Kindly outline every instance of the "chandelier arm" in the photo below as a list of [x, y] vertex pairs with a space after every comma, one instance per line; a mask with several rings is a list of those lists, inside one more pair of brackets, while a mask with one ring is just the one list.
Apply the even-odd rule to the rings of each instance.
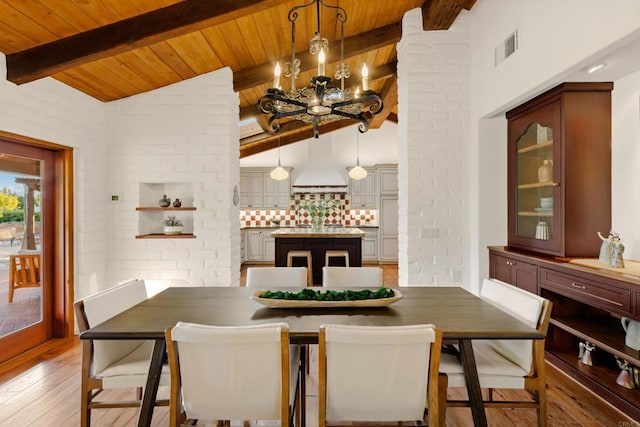
[[[269, 126], [275, 134], [276, 133], [280, 130], [280, 124], [275, 120], [278, 119], [274, 116], [273, 116], [269, 118], [268, 123]], [[280, 163], [277, 165], [280, 166]]]

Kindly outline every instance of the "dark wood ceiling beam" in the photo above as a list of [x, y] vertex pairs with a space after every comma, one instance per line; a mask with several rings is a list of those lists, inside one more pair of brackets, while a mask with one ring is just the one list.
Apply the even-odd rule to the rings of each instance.
[[[344, 39], [344, 45], [345, 59], [371, 51], [392, 44], [399, 42], [402, 35], [401, 23], [397, 23], [382, 27], [373, 30]], [[274, 68], [275, 64], [271, 62], [267, 62], [247, 69], [234, 72], [234, 90], [238, 92], [273, 81]], [[301, 72], [308, 71], [317, 67], [317, 63], [313, 56], [307, 50], [300, 52], [296, 52], [296, 58], [301, 60]], [[339, 61], [340, 41], [338, 40], [330, 44], [327, 63]], [[279, 59], [280, 63], [290, 62], [291, 55]], [[284, 77], [282, 81], [287, 81]]]
[[462, 9], [470, 10], [477, 0], [425, 0], [425, 1], [422, 7], [423, 25], [423, 30], [446, 30], [450, 28]]
[[[369, 70], [369, 82], [374, 81], [379, 79], [388, 78], [395, 75], [397, 71], [397, 61], [393, 61], [373, 68]], [[240, 108], [240, 121], [253, 117], [257, 117], [262, 115], [255, 104], [249, 105]], [[358, 84], [351, 86], [348, 88], [354, 91], [357, 85]]]
[[[284, 146], [290, 144], [303, 140], [313, 138], [313, 125], [297, 121], [283, 124], [279, 133], [275, 135], [271, 135], [259, 140], [253, 142], [240, 145], [240, 158], [242, 158], [278, 147], [278, 139], [280, 139], [280, 146]], [[349, 119], [336, 121], [321, 123], [318, 130], [323, 134], [356, 124], [359, 122]]]
[[383, 101], [383, 109], [377, 114], [373, 116], [369, 123], [371, 129], [376, 129], [380, 128], [388, 116], [393, 110], [397, 104], [398, 95], [397, 78], [397, 74], [386, 80], [380, 95]]
[[205, 28], [216, 25], [286, 3], [288, 0], [185, 0], [169, 6], [98, 28], [6, 56], [7, 79], [17, 84], [29, 82], [67, 69], [115, 55]]
[[398, 122], [398, 118], [397, 114], [392, 112], [392, 113], [389, 114], [386, 119], [392, 122], [397, 124]]

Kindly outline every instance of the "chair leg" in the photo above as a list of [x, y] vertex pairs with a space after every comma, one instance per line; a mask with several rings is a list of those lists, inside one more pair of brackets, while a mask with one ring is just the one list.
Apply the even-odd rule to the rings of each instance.
[[440, 373], [438, 379], [438, 426], [444, 426], [446, 419], [447, 399], [448, 381], [448, 377], [446, 374]]

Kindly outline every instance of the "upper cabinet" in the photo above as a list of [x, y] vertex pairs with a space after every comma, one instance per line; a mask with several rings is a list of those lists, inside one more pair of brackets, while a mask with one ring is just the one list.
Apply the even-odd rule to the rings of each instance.
[[398, 174], [397, 165], [378, 165], [380, 188], [380, 194], [398, 194]]
[[271, 168], [242, 168], [240, 174], [240, 208], [261, 209], [259, 208], [271, 209], [275, 208], [286, 209], [290, 208], [290, 177], [281, 181], [276, 181], [270, 177]]
[[369, 208], [374, 209], [377, 207], [378, 200], [377, 199], [377, 172], [375, 168], [364, 168], [368, 173], [366, 177], [360, 180], [355, 180], [350, 178], [350, 182], [349, 187], [350, 191], [351, 207], [355, 209]]
[[559, 256], [597, 256], [601, 242], [596, 232], [608, 233], [611, 226], [611, 97], [612, 83], [564, 83], [507, 113], [508, 125], [508, 246]]

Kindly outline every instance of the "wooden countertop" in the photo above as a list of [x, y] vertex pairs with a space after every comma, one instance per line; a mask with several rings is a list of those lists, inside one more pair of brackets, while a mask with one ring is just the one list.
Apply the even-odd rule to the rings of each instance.
[[365, 232], [357, 228], [333, 227], [326, 227], [320, 230], [314, 230], [309, 227], [299, 227], [295, 228], [280, 228], [270, 233], [273, 238], [360, 238], [365, 236]]

